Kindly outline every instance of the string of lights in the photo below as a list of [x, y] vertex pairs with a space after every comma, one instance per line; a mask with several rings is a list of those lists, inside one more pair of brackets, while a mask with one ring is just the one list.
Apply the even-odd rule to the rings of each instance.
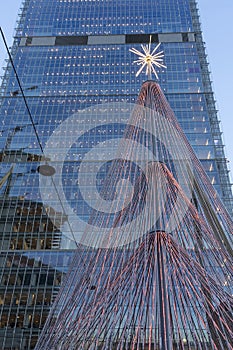
[[[118, 203], [111, 208], [122, 208], [122, 198], [125, 199], [124, 210], [119, 210], [115, 216], [93, 212], [90, 218], [91, 222], [106, 228], [106, 237], [105, 248], [100, 248], [100, 238], [96, 239], [88, 229], [83, 233], [83, 240], [87, 235], [92, 243], [92, 248], [77, 251], [69, 272], [54, 304], [36, 348], [37, 350], [46, 348], [79, 349], [174, 349], [232, 349], [232, 282], [233, 270], [231, 246], [228, 242], [232, 235], [233, 224], [227, 212], [216, 194], [176, 120], [173, 113], [158, 84], [150, 81], [143, 84], [138, 100], [138, 108], [134, 110], [117, 153], [116, 160], [109, 169], [101, 195], [109, 200], [117, 197]], [[168, 137], [173, 154], [161, 142], [163, 136]], [[144, 173], [134, 171], [135, 163], [140, 163]], [[120, 161], [122, 154], [128, 155], [132, 162]], [[109, 221], [113, 222], [118, 231], [107, 227]], [[113, 240], [126, 243], [119, 246], [113, 246]], [[142, 112], [141, 106], [148, 108], [148, 113]], [[134, 173], [134, 180], [130, 179], [129, 173]], [[216, 218], [212, 213], [218, 208]], [[128, 196], [134, 184], [133, 194]], [[151, 133], [141, 132], [149, 129]]]

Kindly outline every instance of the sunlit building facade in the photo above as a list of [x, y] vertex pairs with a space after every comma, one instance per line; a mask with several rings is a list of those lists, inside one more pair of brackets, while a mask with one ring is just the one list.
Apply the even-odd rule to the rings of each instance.
[[[228, 209], [232, 214], [232, 196], [227, 167], [202, 36], [196, 1], [192, 0], [94, 0], [23, 0], [11, 53], [20, 84], [10, 62], [6, 66], [1, 91], [1, 135], [0, 142], [1, 150], [0, 179], [1, 247], [0, 264], [1, 268], [0, 291], [0, 349], [33, 349], [70, 263], [76, 246], [74, 238], [62, 230], [66, 217], [51, 204], [44, 207], [39, 185], [40, 161], [44, 159], [43, 151], [48, 140], [52, 134], [66, 119], [98, 104], [115, 103], [135, 103], [145, 76], [135, 77], [138, 67], [132, 62], [137, 58], [128, 50], [133, 47], [140, 49], [140, 44], [148, 44], [151, 35], [152, 46], [160, 43], [165, 55], [166, 69], [161, 70], [159, 82], [179, 122], [215, 188]], [[63, 172], [69, 175], [63, 181], [65, 195], [75, 215], [79, 216], [84, 224], [88, 222], [91, 209], [82, 196], [77, 181], [80, 165], [86, 154], [96, 146], [109, 140], [119, 139], [124, 131], [124, 120], [116, 126], [113, 120], [107, 120], [108, 127], [99, 126], [98, 119], [90, 121], [86, 115], [82, 122], [84, 136], [75, 143], [75, 153], [69, 150]], [[108, 162], [99, 169], [96, 188], [101, 191], [101, 182], [108, 169]], [[90, 175], [83, 170], [82, 174], [87, 180]]]

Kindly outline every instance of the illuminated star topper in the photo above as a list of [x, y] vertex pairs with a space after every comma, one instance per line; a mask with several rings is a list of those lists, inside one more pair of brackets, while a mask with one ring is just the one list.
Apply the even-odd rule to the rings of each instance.
[[150, 37], [150, 41], [148, 45], [141, 45], [143, 52], [141, 52], [134, 48], [130, 49], [130, 51], [139, 56], [139, 59], [133, 62], [134, 63], [138, 63], [136, 64], [141, 65], [140, 69], [136, 72], [136, 78], [143, 70], [146, 66], [146, 75], [148, 75], [148, 79], [151, 80], [151, 76], [153, 72], [156, 77], [158, 80], [158, 75], [154, 66], [158, 67], [159, 68], [164, 67], [162, 68], [167, 68], [163, 63], [163, 58], [164, 56], [163, 51], [157, 52], [156, 52], [159, 47], [161, 43], [160, 43], [156, 46], [152, 52], [151, 51], [151, 35]]

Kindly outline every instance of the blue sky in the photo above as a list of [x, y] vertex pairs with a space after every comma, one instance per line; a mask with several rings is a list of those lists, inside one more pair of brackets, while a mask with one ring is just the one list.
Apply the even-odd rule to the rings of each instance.
[[[213, 82], [213, 87], [215, 94], [215, 98], [217, 102], [216, 106], [219, 111], [219, 116], [226, 146], [225, 152], [227, 157], [230, 161], [230, 166], [233, 180], [233, 116], [232, 112], [233, 92], [233, 66], [232, 61], [233, 47], [232, 43], [233, 33], [233, 0], [198, 0], [204, 39], [206, 43], [206, 47], [208, 58], [210, 64], [211, 78]], [[22, 1], [20, 0], [10, 0], [1, 2], [0, 24], [5, 34], [9, 47], [11, 44], [18, 11]], [[0, 68], [5, 64], [6, 53], [1, 39], [0, 42]]]

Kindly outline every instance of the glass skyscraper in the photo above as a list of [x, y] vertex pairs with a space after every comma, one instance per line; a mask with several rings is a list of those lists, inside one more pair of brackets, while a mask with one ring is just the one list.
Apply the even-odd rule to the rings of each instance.
[[[104, 142], [108, 145], [110, 158], [111, 150], [124, 131], [124, 117], [116, 124], [113, 119], [106, 120], [106, 127], [101, 124], [94, 112], [97, 104], [126, 103], [135, 103], [144, 78], [142, 74], [136, 78], [137, 65], [133, 64], [135, 56], [128, 50], [133, 47], [140, 50], [140, 44], [147, 44], [151, 38], [153, 46], [161, 43], [167, 69], [160, 71], [160, 84], [179, 122], [214, 186], [231, 214], [233, 203], [228, 173], [202, 36], [196, 1], [192, 0], [49, 0], [23, 0], [13, 46], [11, 51], [15, 72], [10, 61], [6, 68], [1, 90], [1, 134], [0, 173], [1, 248], [0, 263], [1, 268], [0, 291], [0, 349], [33, 349], [73, 256], [76, 244], [66, 217], [52, 200], [45, 206], [38, 179], [43, 172], [40, 162], [46, 159], [43, 152], [53, 132], [58, 130], [68, 118], [82, 115], [82, 111], [91, 111], [78, 120], [82, 136], [70, 145], [62, 168], [64, 195], [82, 225], [77, 230], [81, 232], [88, 221], [92, 209], [90, 203], [95, 204], [96, 198], [92, 200], [93, 183], [88, 183], [91, 173], [82, 166], [82, 179], [79, 179], [81, 163], [94, 148], [99, 147], [93, 158], [93, 173], [99, 160], [104, 163], [98, 170], [95, 187], [100, 191], [103, 178], [109, 167], [109, 162], [103, 162]], [[78, 187], [80, 180], [88, 187], [84, 194]]]

